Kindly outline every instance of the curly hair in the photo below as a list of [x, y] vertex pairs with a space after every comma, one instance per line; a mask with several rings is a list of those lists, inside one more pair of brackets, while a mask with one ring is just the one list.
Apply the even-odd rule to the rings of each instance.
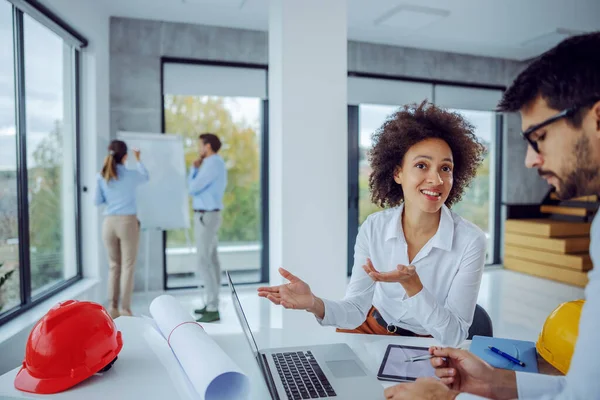
[[476, 137], [473, 126], [457, 113], [449, 112], [424, 101], [420, 105], [414, 104], [406, 105], [394, 114], [389, 117], [373, 136], [373, 147], [369, 154], [369, 160], [372, 170], [369, 179], [369, 184], [372, 202], [382, 207], [394, 207], [400, 205], [404, 200], [403, 187], [394, 181], [394, 174], [397, 168], [403, 164], [404, 156], [412, 146], [424, 140], [432, 138], [438, 138], [445, 141], [452, 151], [454, 164], [453, 173], [453, 186], [445, 203], [449, 207], [460, 201], [465, 190], [470, 184], [483, 160], [486, 150]]

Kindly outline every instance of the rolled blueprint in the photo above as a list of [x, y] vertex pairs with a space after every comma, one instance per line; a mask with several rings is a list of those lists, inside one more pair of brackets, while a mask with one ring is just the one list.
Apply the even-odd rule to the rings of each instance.
[[249, 379], [220, 347], [182, 307], [176, 299], [169, 295], [161, 295], [153, 300], [150, 306], [150, 312], [160, 331], [169, 344], [192, 385], [202, 400], [227, 400], [246, 399], [250, 391], [250, 384]]

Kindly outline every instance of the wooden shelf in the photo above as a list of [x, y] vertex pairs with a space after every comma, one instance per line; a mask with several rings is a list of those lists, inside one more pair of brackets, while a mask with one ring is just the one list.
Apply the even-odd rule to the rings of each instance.
[[568, 253], [581, 253], [589, 250], [590, 238], [589, 237], [577, 237], [553, 238], [529, 236], [507, 232], [505, 235], [505, 244], [520, 247], [530, 248], [536, 250], [543, 250], [555, 253], [567, 254]]
[[591, 223], [561, 221], [546, 219], [512, 219], [505, 222], [505, 231], [507, 232], [519, 234], [553, 238], [590, 236]]
[[[599, 200], [597, 195], [591, 195], [589, 196], [584, 196], [568, 199], [568, 201], [589, 202], [598, 202], [598, 200]], [[560, 200], [554, 191], [550, 195], [550, 199], [555, 200]]]
[[545, 214], [554, 214], [574, 216], [585, 217], [588, 215], [588, 209], [583, 208], [548, 205], [543, 205], [540, 207], [540, 211]]
[[517, 258], [542, 264], [547, 264], [555, 266], [583, 272], [591, 270], [593, 265], [589, 253], [571, 254], [550, 254], [546, 251], [526, 248], [510, 245], [505, 246], [505, 256], [508, 257]]
[[504, 261], [504, 265], [507, 269], [552, 280], [577, 286], [584, 287], [587, 285], [588, 281], [587, 273], [538, 263], [509, 256], [505, 256]]

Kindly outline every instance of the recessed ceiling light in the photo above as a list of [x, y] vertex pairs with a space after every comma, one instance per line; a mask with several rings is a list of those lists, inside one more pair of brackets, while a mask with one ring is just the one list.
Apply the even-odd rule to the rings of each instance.
[[242, 8], [247, 0], [180, 0], [185, 4], [197, 5], [220, 6], [232, 8]]
[[450, 15], [450, 11], [446, 10], [412, 5], [401, 5], [394, 8], [374, 21], [375, 25], [411, 30], [420, 29]]
[[521, 43], [521, 46], [524, 47], [549, 48], [554, 46], [562, 41], [568, 37], [584, 33], [583, 31], [580, 31], [562, 28], [558, 28], [553, 31], [543, 34], [527, 40]]

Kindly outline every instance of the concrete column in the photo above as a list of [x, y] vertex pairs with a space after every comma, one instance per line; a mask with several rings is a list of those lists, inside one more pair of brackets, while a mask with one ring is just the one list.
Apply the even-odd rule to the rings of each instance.
[[[346, 4], [344, 0], [321, 1], [317, 0], [291, 1], [272, 0], [270, 6], [269, 37], [269, 159], [270, 239], [270, 284], [282, 283], [277, 267], [283, 266], [309, 283], [315, 294], [328, 298], [337, 299], [343, 296], [347, 280], [347, 81], [347, 27]], [[296, 312], [283, 313], [282, 323], [286, 325], [305, 320], [308, 315]]]

